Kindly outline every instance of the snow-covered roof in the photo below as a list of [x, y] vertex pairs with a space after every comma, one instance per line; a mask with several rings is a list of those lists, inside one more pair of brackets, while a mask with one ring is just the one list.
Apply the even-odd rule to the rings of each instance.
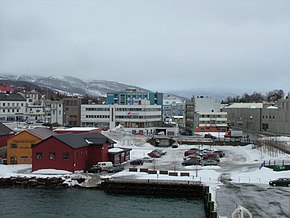
[[267, 107], [267, 109], [278, 109], [278, 107], [274, 106], [271, 106]]
[[183, 119], [183, 116], [171, 116], [175, 119]]
[[132, 149], [130, 148], [124, 148], [118, 147], [115, 147], [108, 149], [108, 153], [119, 153], [127, 151], [130, 151]]
[[71, 128], [58, 128], [54, 130], [57, 131], [68, 131], [66, 130], [73, 131], [90, 131], [99, 130], [99, 128], [89, 127], [73, 127]]
[[120, 152], [124, 151], [124, 149], [116, 147], [112, 148], [111, 148], [107, 151], [112, 152], [116, 153], [114, 152]]
[[225, 108], [263, 108], [263, 103], [234, 103], [230, 105]]

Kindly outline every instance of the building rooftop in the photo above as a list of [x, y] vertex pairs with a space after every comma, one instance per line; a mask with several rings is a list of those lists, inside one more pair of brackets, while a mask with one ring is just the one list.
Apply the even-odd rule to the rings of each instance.
[[226, 108], [263, 108], [263, 103], [234, 103], [230, 105], [225, 107]]
[[54, 132], [47, 128], [43, 127], [40, 127], [32, 129], [24, 130], [28, 132], [29, 132], [34, 135], [42, 139], [45, 139], [53, 135], [54, 135], [58, 134]]
[[0, 101], [26, 101], [26, 100], [22, 95], [18, 94], [8, 94], [0, 93]]
[[115, 142], [100, 133], [96, 132], [92, 132], [88, 133], [83, 133], [79, 134], [67, 133], [63, 134], [55, 135], [53, 137], [74, 148], [84, 147], [90, 145], [97, 145], [110, 144], [114, 144]]
[[6, 124], [0, 123], [0, 136], [2, 136], [12, 134], [16, 132], [14, 131], [5, 125]]

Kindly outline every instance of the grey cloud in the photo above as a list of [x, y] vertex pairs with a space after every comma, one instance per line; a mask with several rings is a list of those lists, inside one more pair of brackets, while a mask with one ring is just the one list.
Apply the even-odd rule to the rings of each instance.
[[139, 86], [157, 91], [189, 89], [211, 89], [216, 90], [220, 88], [247, 91], [264, 91], [280, 88], [287, 92], [289, 77], [289, 67], [290, 46], [289, 42], [290, 30], [289, 26], [290, 16], [289, 11], [290, 1], [261, 0], [249, 1], [228, 0], [210, 1], [147, 0], [142, 1], [126, 0], [121, 1], [113, 0], [109, 1], [93, 0], [61, 0], [57, 1], [41, 0], [14, 0], [10, 1], [0, 0], [0, 73], [7, 73], [57, 75], [63, 74], [79, 77], [83, 79], [99, 79], [112, 80]]

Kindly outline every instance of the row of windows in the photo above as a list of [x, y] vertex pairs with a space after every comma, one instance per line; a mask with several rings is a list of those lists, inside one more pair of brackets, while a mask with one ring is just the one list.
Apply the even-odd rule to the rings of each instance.
[[109, 111], [109, 108], [87, 108], [84, 110], [89, 111]]
[[116, 111], [161, 111], [161, 108], [116, 108]]
[[11, 107], [20, 106], [24, 106], [24, 103], [0, 103], [0, 106], [13, 106]]
[[263, 115], [262, 118], [264, 118], [269, 119], [267, 118], [271, 119], [275, 119], [275, 116], [268, 116], [270, 117], [266, 116]]
[[29, 160], [28, 161], [28, 156], [21, 156], [20, 159], [21, 162], [28, 162]]
[[109, 115], [86, 115], [86, 118], [110, 118]]
[[[159, 111], [162, 109], [158, 108], [116, 108], [116, 111]], [[86, 111], [109, 111], [109, 108], [85, 108]]]
[[226, 118], [226, 115], [208, 115], [210, 114], [206, 115], [203, 114], [199, 117], [206, 118]]
[[155, 119], [159, 118], [158, 119], [162, 117], [159, 115], [143, 116], [130, 115], [128, 116], [116, 116], [116, 118], [121, 119]]
[[[199, 129], [202, 131], [200, 132], [210, 132], [210, 128], [208, 127], [203, 128]], [[216, 128], [216, 131], [219, 132], [226, 132], [226, 128]]]
[[[147, 98], [147, 94], [143, 95], [145, 94], [128, 94], [126, 95], [128, 99], [132, 97], [133, 98], [143, 98], [141, 97]], [[116, 94], [115, 93], [114, 98], [118, 98], [118, 94]], [[120, 97], [125, 97], [125, 94], [120, 94]]]
[[[11, 113], [9, 112], [15, 113], [15, 112], [19, 113], [19, 109], [2, 109], [2, 112], [6, 112]], [[1, 108], [0, 111], [1, 113]]]
[[[48, 158], [48, 159], [53, 160], [57, 159], [56, 158], [56, 153], [54, 152], [50, 152]], [[37, 152], [36, 155], [36, 159], [40, 160], [43, 159], [43, 153], [41, 152]], [[69, 160], [70, 156], [69, 157], [69, 153], [62, 153], [62, 159], [65, 160]]]
[[222, 121], [208, 121], [210, 122], [206, 121], [199, 121], [199, 124], [223, 124], [226, 122]]
[[[159, 115], [143, 116], [130, 115], [126, 116], [116, 116], [117, 119], [158, 119], [162, 117]], [[110, 118], [110, 116], [108, 115], [86, 115], [86, 118]]]

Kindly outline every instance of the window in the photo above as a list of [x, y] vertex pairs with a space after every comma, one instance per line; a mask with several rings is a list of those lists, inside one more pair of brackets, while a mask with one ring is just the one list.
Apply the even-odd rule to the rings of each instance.
[[63, 153], [63, 160], [69, 160], [69, 153]]
[[10, 143], [10, 148], [18, 148], [18, 145], [16, 143], [12, 143], [11, 145]]
[[40, 160], [41, 158], [42, 160], [42, 152], [37, 152], [36, 155], [36, 159]]
[[21, 156], [20, 159], [22, 162], [28, 162], [28, 156]]
[[55, 160], [56, 158], [56, 153], [54, 152], [50, 152], [49, 155], [49, 159], [51, 160]]

